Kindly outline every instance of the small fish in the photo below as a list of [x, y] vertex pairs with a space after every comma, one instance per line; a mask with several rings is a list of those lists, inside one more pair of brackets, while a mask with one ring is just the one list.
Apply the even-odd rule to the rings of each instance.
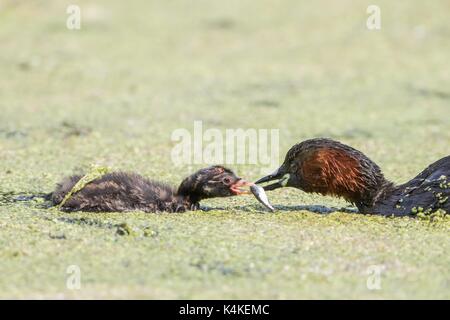
[[261, 203], [272, 212], [276, 211], [275, 210], [273, 206], [269, 203], [267, 196], [263, 188], [255, 184], [253, 184], [250, 188], [251, 191], [256, 198]]

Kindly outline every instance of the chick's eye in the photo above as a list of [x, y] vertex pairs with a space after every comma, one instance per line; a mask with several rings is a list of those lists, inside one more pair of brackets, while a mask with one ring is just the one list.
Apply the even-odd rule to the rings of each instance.
[[224, 179], [222, 180], [224, 184], [229, 185], [231, 183], [231, 179], [227, 177], [224, 177], [226, 178], [222, 178]]

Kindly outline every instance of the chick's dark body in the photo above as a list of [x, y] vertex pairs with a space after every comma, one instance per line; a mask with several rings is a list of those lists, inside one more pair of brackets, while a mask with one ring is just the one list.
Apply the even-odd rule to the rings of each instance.
[[213, 166], [200, 170], [184, 179], [177, 189], [163, 183], [151, 180], [135, 173], [116, 172], [107, 174], [88, 183], [80, 190], [74, 193], [64, 202], [65, 197], [83, 176], [74, 176], [68, 177], [58, 184], [51, 196], [54, 205], [60, 205], [60, 209], [64, 211], [118, 212], [129, 211], [164, 212], [181, 212], [189, 210], [196, 210], [200, 207], [199, 202], [204, 199], [216, 197], [227, 197], [247, 193], [239, 189], [250, 184], [237, 176], [230, 170], [221, 166]]
[[[111, 212], [132, 211], [136, 210], [148, 212], [166, 211], [173, 212], [180, 212], [195, 208], [195, 206], [188, 203], [183, 198], [176, 195], [176, 191], [171, 187], [165, 184], [155, 181], [150, 180], [134, 173], [117, 172], [108, 174], [87, 185], [81, 190], [70, 197], [61, 208], [66, 211], [80, 211]], [[53, 203], [57, 204], [61, 203], [65, 196], [83, 176], [72, 176], [65, 179], [59, 184], [52, 197]]]

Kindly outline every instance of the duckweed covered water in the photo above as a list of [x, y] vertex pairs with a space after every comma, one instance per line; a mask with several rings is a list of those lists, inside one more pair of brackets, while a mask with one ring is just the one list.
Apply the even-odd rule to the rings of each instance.
[[[204, 211], [179, 214], [111, 213], [64, 213], [49, 207], [43, 198], [15, 198], [48, 193], [64, 176], [88, 172], [91, 164], [136, 172], [176, 185], [201, 165], [174, 168], [171, 158], [173, 130], [181, 128], [192, 130], [194, 120], [202, 120], [205, 129], [249, 128], [280, 129], [280, 160], [292, 145], [310, 137], [332, 137], [359, 149], [379, 164], [388, 178], [399, 183], [407, 181], [432, 162], [449, 154], [448, 80], [450, 48], [447, 1], [377, 2], [382, 9], [382, 30], [370, 31], [365, 27], [366, 5], [325, 1], [304, 2], [285, 0], [272, 3], [262, 1], [194, 2], [175, 1], [152, 3], [142, 0], [125, 3], [117, 0], [105, 2], [79, 1], [83, 13], [82, 30], [69, 31], [64, 24], [65, 2], [51, 0], [42, 5], [25, 0], [0, 11], [0, 37], [3, 42], [0, 66], [0, 298], [265, 298], [272, 299], [327, 298], [450, 298], [449, 219], [445, 217], [420, 219], [382, 217], [356, 214], [348, 202], [289, 189], [266, 193], [277, 212], [269, 214], [251, 195], [203, 201]], [[260, 165], [232, 165], [239, 175], [252, 181], [264, 175]], [[74, 264], [81, 270], [81, 290], [67, 288], [68, 268]], [[368, 289], [372, 270], [381, 270], [379, 291]]]

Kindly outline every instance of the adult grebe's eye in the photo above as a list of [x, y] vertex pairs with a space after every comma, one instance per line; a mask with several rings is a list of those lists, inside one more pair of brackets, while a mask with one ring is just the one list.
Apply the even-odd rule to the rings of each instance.
[[226, 178], [223, 178], [222, 182], [227, 185], [229, 185], [231, 183], [231, 179], [228, 177], [224, 177]]

